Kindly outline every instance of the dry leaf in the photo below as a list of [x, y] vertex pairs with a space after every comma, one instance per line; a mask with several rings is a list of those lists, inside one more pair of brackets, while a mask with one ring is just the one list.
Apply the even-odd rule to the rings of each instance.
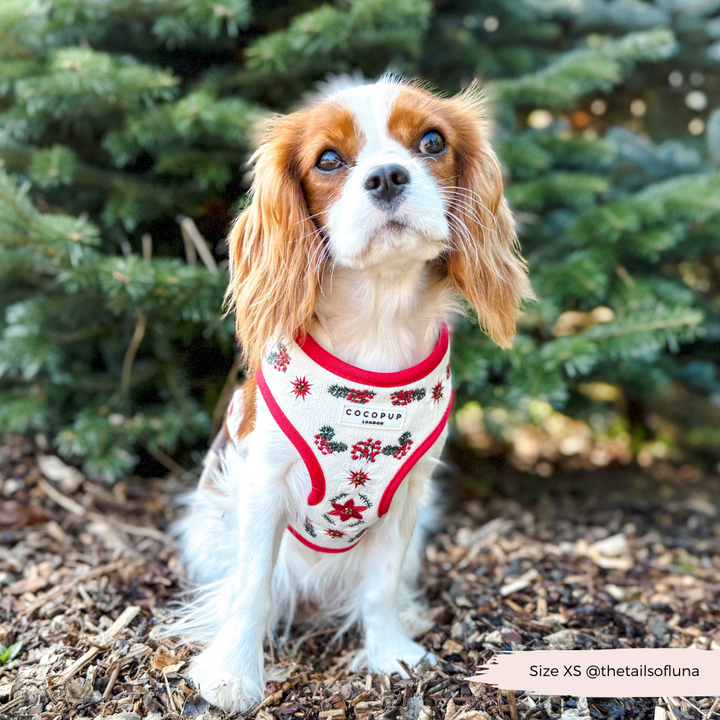
[[44, 509], [38, 506], [31, 504], [13, 500], [0, 502], [0, 531], [9, 530], [15, 530], [30, 525], [47, 522], [51, 518]]
[[179, 658], [173, 653], [163, 646], [160, 646], [151, 659], [151, 668], [154, 670], [163, 670], [167, 667], [175, 665], [179, 662]]

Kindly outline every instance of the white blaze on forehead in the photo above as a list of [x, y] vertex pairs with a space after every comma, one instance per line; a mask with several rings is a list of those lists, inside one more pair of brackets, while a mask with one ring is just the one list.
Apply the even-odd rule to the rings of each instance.
[[332, 96], [353, 112], [358, 130], [362, 132], [365, 143], [357, 160], [358, 164], [369, 155], [385, 151], [389, 152], [403, 150], [402, 146], [391, 138], [388, 131], [388, 122], [391, 111], [397, 97], [401, 84], [397, 82], [387, 81], [382, 81], [371, 85], [362, 85], [345, 89]]
[[[357, 133], [362, 137], [362, 146], [347, 174], [340, 197], [330, 206], [325, 227], [329, 250], [335, 260], [351, 266], [362, 258], [362, 263], [370, 260], [386, 262], [392, 257], [406, 264], [411, 259], [422, 261], [433, 259], [444, 249], [449, 230], [442, 199], [435, 180], [412, 151], [390, 136], [388, 125], [395, 103], [404, 84], [391, 80], [383, 80], [374, 84], [345, 87], [326, 98], [341, 105], [352, 113]], [[399, 203], [386, 207], [377, 204], [364, 187], [365, 179], [373, 169], [391, 163], [398, 163], [408, 170], [409, 178]], [[388, 226], [391, 219], [395, 226]]]

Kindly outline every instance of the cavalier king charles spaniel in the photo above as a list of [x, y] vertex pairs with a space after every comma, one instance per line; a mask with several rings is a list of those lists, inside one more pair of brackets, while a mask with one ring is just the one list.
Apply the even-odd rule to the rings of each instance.
[[205, 700], [228, 711], [245, 711], [262, 700], [265, 686], [264, 640], [289, 631], [294, 616], [339, 623], [341, 633], [356, 623], [362, 630], [363, 648], [354, 659], [353, 669], [403, 674], [432, 654], [411, 638], [424, 630], [416, 586], [423, 550], [422, 508], [432, 506], [431, 478], [446, 438], [451, 401], [448, 327], [465, 302], [476, 312], [481, 327], [499, 346], [510, 346], [521, 299], [532, 296], [496, 157], [490, 146], [484, 108], [475, 85], [451, 98], [438, 97], [420, 84], [389, 75], [374, 83], [339, 78], [302, 110], [274, 119], [254, 158], [252, 200], [231, 229], [229, 298], [248, 369], [248, 380], [233, 396], [220, 441], [214, 444], [188, 512], [179, 526], [188, 576], [197, 584], [195, 595], [170, 632], [207, 644], [190, 666], [189, 674]]

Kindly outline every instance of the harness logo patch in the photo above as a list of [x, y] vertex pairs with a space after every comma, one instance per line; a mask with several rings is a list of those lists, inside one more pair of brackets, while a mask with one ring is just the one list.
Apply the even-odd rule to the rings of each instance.
[[356, 427], [374, 427], [397, 430], [402, 428], [406, 412], [404, 408], [378, 406], [364, 407], [353, 404], [343, 403], [339, 421], [341, 425]]

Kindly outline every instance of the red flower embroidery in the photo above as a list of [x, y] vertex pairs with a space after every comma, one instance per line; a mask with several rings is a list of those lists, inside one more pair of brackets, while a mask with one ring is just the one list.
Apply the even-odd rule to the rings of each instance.
[[374, 398], [376, 394], [373, 390], [367, 390], [353, 389], [346, 386], [332, 385], [328, 389], [328, 391], [333, 397], [342, 398], [354, 403], [361, 404], [365, 404]]
[[304, 400], [306, 396], [311, 394], [310, 388], [312, 387], [312, 383], [309, 382], [305, 376], [301, 377], [303, 378], [297, 377], [292, 381], [291, 380], [292, 391], [295, 395], [295, 397]]
[[363, 390], [349, 389], [346, 399], [350, 402], [361, 404], [365, 404], [375, 396], [375, 392], [367, 390]]
[[424, 398], [426, 394], [425, 388], [417, 388], [412, 390], [403, 390], [392, 393], [391, 398], [392, 404], [396, 406], [403, 406], [407, 405], [415, 400], [420, 400]]
[[432, 389], [432, 394], [433, 402], [438, 402], [443, 396], [443, 390], [444, 388], [442, 382], [438, 382]]
[[392, 401], [391, 399], [393, 405], [400, 405], [402, 406], [406, 405], [412, 401], [412, 390], [404, 390], [402, 391], [398, 391], [392, 394]]
[[376, 456], [380, 453], [382, 444], [380, 440], [374, 441], [370, 438], [366, 441], [359, 441], [352, 446], [351, 451], [351, 456], [353, 460], [366, 459], [374, 463]]
[[363, 486], [371, 479], [367, 473], [361, 469], [357, 471], [351, 471], [349, 479], [350, 482], [354, 487]]
[[326, 532], [327, 535], [333, 538], [340, 538], [344, 537], [346, 533], [342, 531], [333, 529], [327, 529]]
[[413, 440], [408, 440], [408, 441], [399, 446], [398, 450], [393, 454], [393, 457], [400, 459], [408, 453], [410, 449], [413, 444]]
[[332, 505], [334, 509], [327, 514], [331, 515], [338, 516], [343, 523], [353, 518], [363, 520], [361, 512], [367, 510], [367, 506], [363, 506], [361, 505], [355, 506], [353, 499], [349, 499], [343, 506], [339, 503], [333, 502]]
[[347, 445], [333, 440], [335, 432], [331, 426], [324, 426], [320, 429], [319, 433], [314, 436], [315, 444], [323, 455], [331, 454], [334, 452], [345, 452], [347, 449]]
[[413, 444], [413, 440], [411, 438], [411, 434], [408, 430], [400, 436], [398, 440], [398, 445], [387, 445], [382, 449], [382, 453], [387, 456], [392, 456], [398, 459], [400, 459], [408, 453]]
[[277, 351], [273, 366], [273, 368], [282, 372], [286, 372], [288, 366], [290, 361], [290, 357], [285, 346], [283, 344]]

